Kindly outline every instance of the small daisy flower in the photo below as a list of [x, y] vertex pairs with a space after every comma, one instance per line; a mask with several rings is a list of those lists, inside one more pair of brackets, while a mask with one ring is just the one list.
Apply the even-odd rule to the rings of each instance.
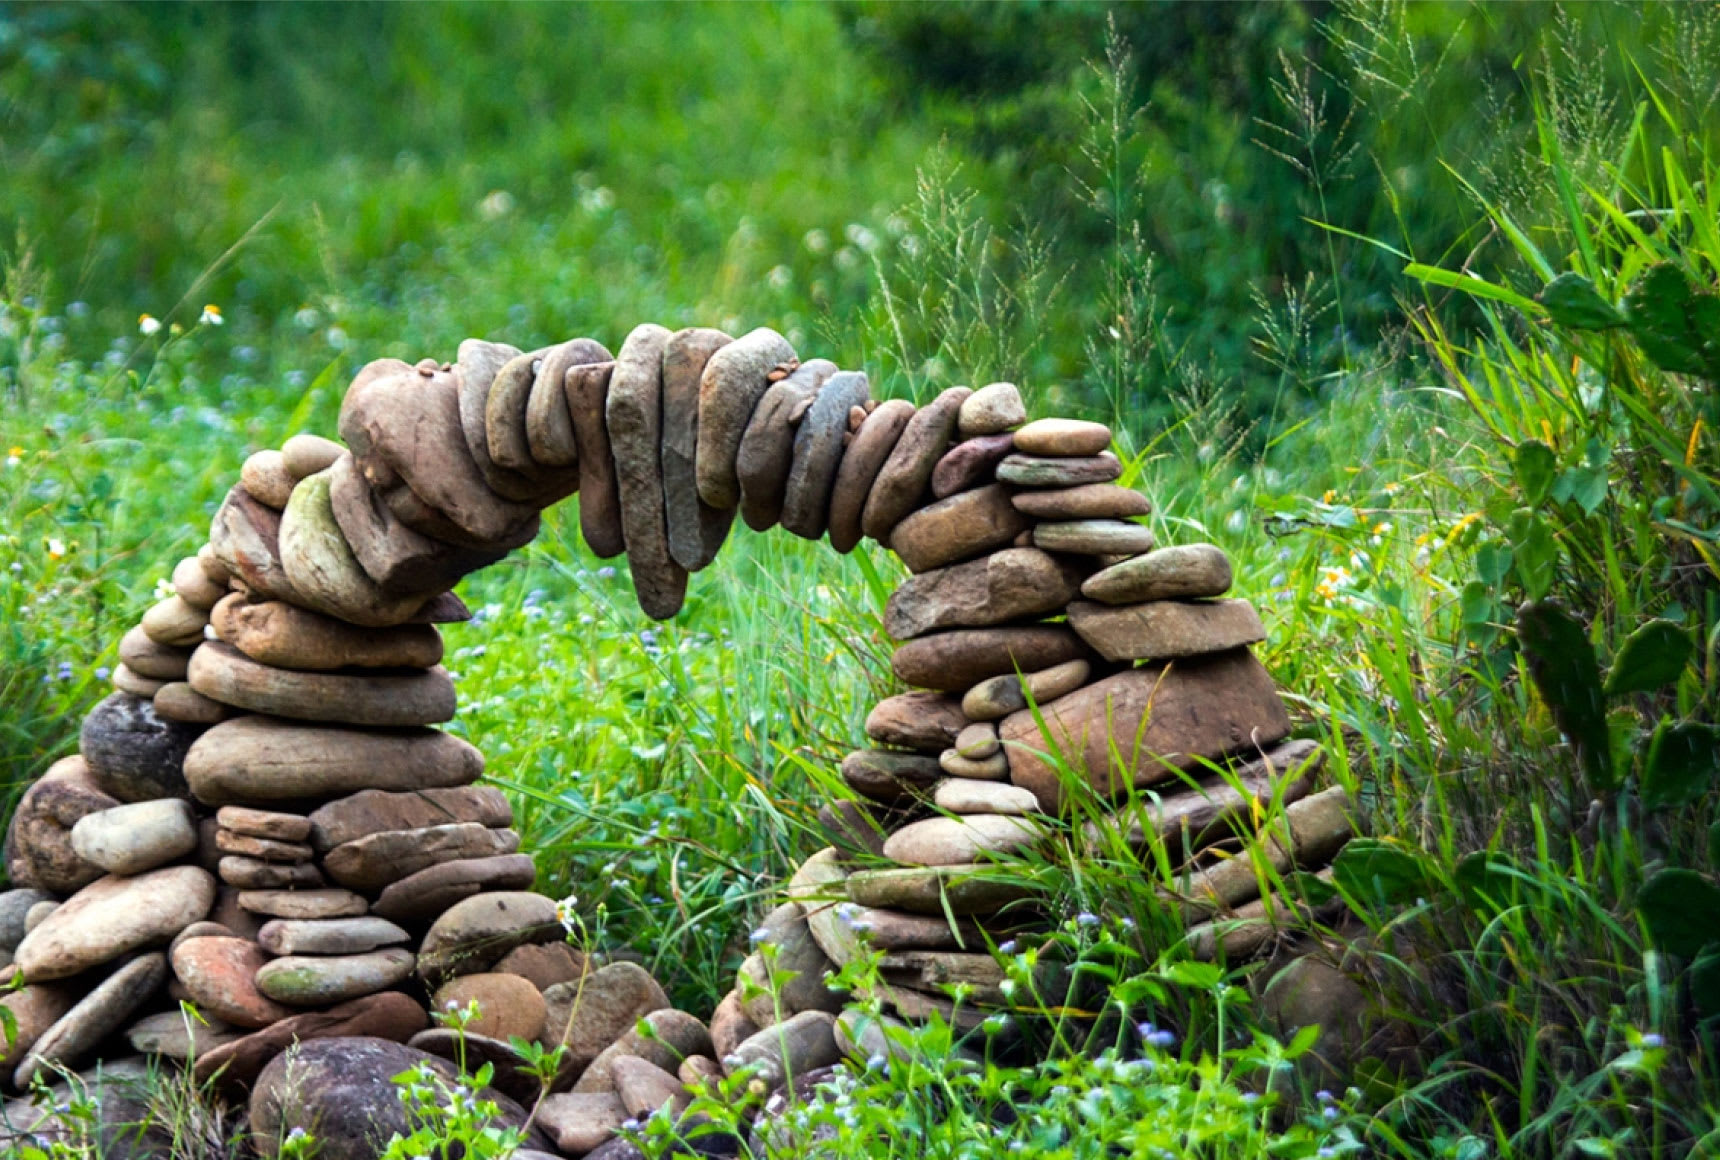
[[6, 463], [8, 467], [15, 467], [20, 465], [24, 449], [18, 446], [14, 446], [8, 449]]
[[139, 316], [138, 327], [141, 334], [146, 337], [153, 336], [161, 330], [162, 322], [150, 314], [144, 313]]
[[59, 560], [65, 558], [68, 550], [64, 541], [57, 538], [51, 538], [47, 540], [46, 549], [50, 559]]
[[218, 327], [224, 324], [224, 318], [218, 305], [211, 303], [204, 306], [199, 318], [199, 324]]

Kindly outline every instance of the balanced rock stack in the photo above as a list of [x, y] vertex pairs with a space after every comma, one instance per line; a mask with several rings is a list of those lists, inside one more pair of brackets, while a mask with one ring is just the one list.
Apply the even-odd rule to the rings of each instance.
[[[1036, 846], [1064, 812], [1059, 766], [1119, 803], [1117, 822], [1138, 844], [1179, 843], [1194, 876], [1207, 873], [1197, 855], [1265, 797], [1293, 800], [1312, 777], [1269, 677], [1248, 650], [1263, 632], [1248, 603], [1229, 599], [1230, 565], [1209, 545], [1156, 548], [1103, 425], [1054, 419], [1031, 422], [1014, 385], [947, 389], [924, 406], [872, 399], [866, 375], [799, 356], [779, 333], [634, 328], [616, 353], [585, 337], [531, 352], [476, 339], [460, 343], [456, 362], [377, 360], [357, 373], [340, 407], [341, 444], [305, 434], [252, 456], [213, 517], [208, 544], [173, 570], [173, 592], [121, 640], [115, 693], [89, 713], [80, 747], [23, 794], [6, 839], [11, 893], [0, 896], [0, 947], [25, 985], [5, 998], [21, 1029], [2, 1061], [20, 1085], [44, 1065], [81, 1063], [129, 1026], [131, 1044], [258, 1087], [251, 1108], [261, 1138], [283, 1123], [281, 1051], [294, 1040], [350, 1040], [397, 1072], [405, 1052], [451, 1055], [448, 1030], [427, 1030], [426, 1002], [479, 1005], [469, 1037], [502, 1062], [512, 1033], [570, 1048], [551, 1128], [567, 1152], [596, 1146], [618, 1106], [631, 1115], [680, 1097], [680, 1085], [748, 1066], [768, 1080], [877, 1048], [878, 1026], [851, 1018], [823, 976], [870, 944], [885, 950], [886, 1003], [898, 1016], [972, 1018], [943, 988], [968, 983], [982, 1007], [1006, 997], [985, 940], [1031, 917], [1031, 892], [986, 861]], [[918, 690], [881, 702], [865, 725], [877, 748], [851, 755], [842, 772], [860, 799], [826, 809], [839, 844], [804, 865], [710, 1026], [672, 1008], [644, 971], [577, 957], [517, 838], [506, 798], [482, 785], [483, 756], [441, 725], [457, 708], [437, 625], [467, 618], [453, 583], [533, 539], [542, 509], [577, 492], [584, 540], [602, 558], [626, 552], [640, 607], [660, 619], [682, 607], [689, 575], [714, 561], [738, 514], [755, 531], [777, 526], [848, 552], [867, 536], [895, 551], [912, 573], [886, 609], [897, 677]], [[1272, 847], [1285, 865], [1319, 866], [1347, 829], [1335, 804]], [[1214, 887], [1190, 877], [1191, 921], [1247, 903], [1241, 886]], [[169, 1003], [192, 1000], [208, 1021], [192, 1028]]]

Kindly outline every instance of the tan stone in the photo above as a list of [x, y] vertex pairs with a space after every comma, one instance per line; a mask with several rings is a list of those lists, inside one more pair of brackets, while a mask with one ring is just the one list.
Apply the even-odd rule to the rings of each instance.
[[823, 384], [840, 370], [837, 365], [828, 359], [814, 359], [800, 365], [793, 373], [768, 387], [754, 410], [737, 450], [736, 473], [741, 496], [740, 512], [747, 525], [755, 531], [766, 531], [780, 520], [793, 458], [795, 431]]
[[695, 472], [698, 494], [707, 505], [719, 509], [736, 509], [741, 499], [736, 465], [740, 444], [758, 403], [770, 385], [772, 371], [778, 367], [791, 374], [799, 362], [792, 346], [776, 331], [759, 327], [712, 354], [700, 378]]
[[1122, 519], [1150, 514], [1152, 506], [1147, 497], [1131, 489], [1107, 483], [1096, 483], [1062, 488], [1028, 490], [1017, 493], [1011, 500], [1018, 510], [1034, 518], [1044, 520]]
[[543, 467], [573, 469], [577, 481], [579, 471], [578, 442], [566, 392], [566, 381], [569, 370], [575, 366], [612, 362], [613, 355], [597, 341], [587, 338], [577, 338], [545, 350], [527, 400], [525, 422], [530, 455], [534, 463]]
[[281, 564], [296, 595], [296, 603], [337, 619], [371, 627], [398, 625], [413, 619], [426, 603], [426, 594], [393, 595], [385, 591], [362, 567], [335, 517], [330, 494], [331, 469], [303, 479], [294, 488], [281, 521], [279, 543]]
[[493, 829], [474, 823], [458, 823], [415, 830], [374, 833], [331, 849], [322, 860], [323, 869], [338, 885], [371, 895], [414, 873], [439, 863], [511, 855], [519, 849], [519, 835], [511, 829]]
[[249, 715], [226, 721], [206, 731], [192, 746], [184, 761], [184, 773], [198, 799], [208, 805], [261, 803], [331, 797], [364, 788], [407, 789], [468, 785], [483, 774], [483, 756], [465, 740], [429, 729], [402, 730], [385, 733], [326, 725], [308, 725]]
[[881, 543], [889, 542], [898, 524], [916, 508], [927, 491], [935, 467], [946, 451], [957, 429], [960, 407], [972, 393], [968, 387], [953, 387], [944, 391], [909, 420], [875, 478], [862, 511], [861, 526], [864, 534]]
[[612, 360], [597, 364], [577, 365], [568, 370], [564, 385], [578, 449], [580, 470], [579, 511], [581, 534], [588, 548], [600, 558], [612, 558], [625, 550], [616, 471], [605, 419], [609, 386], [615, 365]]
[[938, 629], [990, 626], [1060, 611], [1078, 592], [1083, 573], [1073, 565], [1035, 549], [1008, 548], [974, 561], [922, 573], [901, 584], [888, 600], [883, 621], [887, 634], [902, 641]]
[[477, 973], [456, 978], [439, 989], [434, 996], [433, 1007], [442, 1013], [463, 1012], [470, 1003], [477, 1006], [479, 1016], [463, 1025], [466, 1032], [506, 1041], [513, 1037], [536, 1040], [543, 1032], [547, 1010], [544, 997], [530, 981], [516, 975], [501, 973]]
[[216, 724], [232, 715], [232, 710], [227, 706], [197, 692], [185, 681], [163, 683], [151, 700], [156, 713], [161, 720], [185, 724], [208, 725]]
[[669, 556], [688, 572], [700, 571], [714, 560], [734, 519], [734, 508], [712, 506], [699, 498], [696, 467], [698, 444], [700, 383], [711, 356], [733, 341], [729, 335], [711, 328], [687, 328], [671, 334], [662, 352], [662, 422], [659, 455]]
[[476, 823], [494, 828], [512, 825], [512, 805], [500, 790], [489, 786], [459, 786], [395, 792], [365, 790], [320, 806], [308, 816], [311, 843], [320, 854], [376, 832], [413, 830], [456, 823]]
[[864, 726], [866, 735], [879, 744], [913, 749], [923, 752], [938, 753], [954, 744], [957, 736], [968, 723], [957, 699], [938, 693], [910, 692], [893, 696], [881, 701], [870, 711]]
[[1155, 541], [1151, 529], [1141, 524], [1116, 519], [1087, 519], [1039, 523], [1032, 532], [1035, 545], [1048, 551], [1091, 556], [1106, 556], [1151, 551]]
[[934, 502], [899, 521], [891, 535], [889, 545], [913, 574], [923, 573], [1007, 547], [1031, 522], [1010, 504], [1010, 489], [1000, 484], [992, 484]]
[[200, 560], [195, 555], [181, 560], [174, 568], [171, 581], [175, 594], [195, 608], [206, 610], [214, 605], [227, 592], [226, 585], [216, 583], [209, 578]]
[[1039, 812], [1038, 800], [1031, 792], [1020, 787], [991, 780], [979, 780], [962, 777], [952, 777], [939, 782], [933, 793], [933, 804], [939, 809], [955, 814], [1020, 816]]
[[972, 864], [994, 854], [1018, 854], [1030, 848], [1047, 835], [1043, 826], [1021, 817], [986, 814], [971, 814], [959, 817], [934, 817], [912, 823], [895, 832], [884, 844], [885, 857], [902, 864], [929, 866]]
[[284, 508], [295, 481], [286, 468], [282, 453], [276, 450], [268, 449], [252, 453], [241, 466], [240, 483], [258, 501], [277, 509]]
[[144, 613], [140, 625], [147, 636], [158, 644], [180, 648], [193, 646], [203, 640], [203, 629], [209, 622], [208, 611], [196, 608], [177, 595], [158, 602]]
[[279, 552], [280, 513], [251, 497], [241, 485], [234, 485], [213, 518], [210, 535], [210, 546], [213, 557], [231, 578], [235, 586], [241, 586], [257, 599], [293, 599], [295, 594], [281, 563]]
[[192, 649], [160, 644], [150, 638], [140, 624], [127, 631], [121, 640], [118, 649], [119, 660], [139, 676], [164, 682], [184, 680]]
[[897, 648], [892, 656], [892, 669], [898, 678], [908, 684], [945, 691], [965, 690], [987, 678], [1017, 672], [1032, 672], [1086, 657], [1088, 647], [1068, 628], [1058, 625], [1040, 625], [1028, 627], [962, 629], [916, 638]]
[[840, 553], [850, 552], [863, 537], [863, 513], [877, 478], [916, 413], [915, 407], [906, 400], [892, 399], [883, 402], [868, 415], [844, 452], [832, 489], [828, 525], [829, 543]]
[[981, 681], [966, 692], [961, 701], [962, 710], [967, 717], [977, 721], [994, 722], [1024, 709], [1030, 704], [1042, 706], [1083, 686], [1091, 674], [1091, 663], [1084, 658], [1021, 676], [1011, 673]]
[[1222, 550], [1211, 544], [1197, 543], [1171, 546], [1136, 556], [1096, 573], [1083, 584], [1082, 593], [1090, 599], [1107, 604], [1132, 604], [1150, 601], [1213, 598], [1221, 596], [1232, 586], [1231, 562]]
[[660, 458], [662, 411], [662, 356], [671, 332], [654, 324], [643, 324], [631, 330], [619, 353], [610, 382], [605, 415], [615, 464], [628, 562], [640, 608], [654, 619], [667, 619], [679, 611], [684, 598], [688, 572], [670, 556]]
[[1027, 413], [1018, 388], [1013, 383], [997, 382], [981, 388], [963, 402], [958, 419], [958, 431], [963, 439], [995, 435], [1027, 422]]
[[526, 455], [522, 416], [541, 351], [525, 353], [509, 345], [469, 339], [460, 344], [455, 372], [459, 385], [458, 396], [461, 433], [469, 455], [485, 485], [503, 499], [538, 507], [543, 486], [528, 475], [502, 463], [493, 456], [489, 419], [492, 398], [500, 393], [506, 401], [512, 432], [498, 432], [498, 440], [511, 433], [518, 439], [520, 454]]
[[123, 663], [114, 669], [112, 676], [113, 687], [118, 691], [145, 698], [152, 698], [165, 686], [166, 682], [140, 676]]
[[282, 669], [256, 662], [235, 648], [220, 642], [206, 642], [194, 655], [187, 676], [193, 689], [214, 700], [250, 711], [299, 720], [335, 722], [376, 727], [393, 727], [435, 724], [452, 719], [457, 705], [451, 678], [441, 666], [403, 674], [312, 672]]
[[281, 669], [320, 671], [349, 668], [428, 668], [441, 662], [444, 642], [435, 626], [426, 623], [363, 629], [278, 600], [251, 604], [236, 593], [217, 603], [211, 619], [222, 641], [262, 664]]
[[1166, 600], [1119, 606], [1077, 601], [1068, 606], [1071, 626], [1107, 660], [1167, 660], [1225, 651], [1265, 640], [1265, 630], [1252, 605], [1244, 599], [1191, 602]]
[[28, 983], [71, 977], [142, 947], [165, 942], [189, 924], [207, 916], [215, 900], [215, 878], [198, 867], [174, 866], [131, 877], [108, 876], [81, 890], [27, 935], [15, 952], [15, 962]]
[[1036, 456], [1075, 457], [1095, 455], [1109, 447], [1112, 436], [1110, 429], [1102, 424], [1086, 421], [1056, 418], [1047, 418], [1028, 423], [1016, 432], [1016, 443], [1023, 453]]
[[326, 469], [346, 452], [342, 445], [332, 440], [309, 433], [301, 433], [289, 437], [281, 447], [282, 462], [288, 474], [296, 481]]

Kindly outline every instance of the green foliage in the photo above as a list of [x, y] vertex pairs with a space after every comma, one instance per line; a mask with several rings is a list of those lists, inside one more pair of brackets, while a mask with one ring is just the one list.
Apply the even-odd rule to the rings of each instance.
[[388, 1142], [381, 1160], [414, 1160], [418, 1157], [431, 1157], [435, 1160], [505, 1160], [519, 1149], [524, 1135], [520, 1128], [500, 1126], [501, 1106], [482, 1095], [493, 1077], [493, 1064], [485, 1063], [471, 1075], [449, 1080], [429, 1064], [420, 1064], [394, 1078], [410, 1127], [406, 1134], [395, 1133]]
[[1694, 959], [1704, 947], [1720, 938], [1720, 888], [1697, 872], [1685, 869], [1667, 869], [1659, 872], [1645, 883], [1638, 898], [1638, 906], [1645, 924], [1658, 945], [1672, 953], [1688, 959]]

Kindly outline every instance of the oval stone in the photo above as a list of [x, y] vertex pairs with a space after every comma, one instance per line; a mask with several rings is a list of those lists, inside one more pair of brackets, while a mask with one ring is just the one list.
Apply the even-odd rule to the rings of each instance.
[[81, 890], [26, 936], [16, 951], [16, 962], [28, 982], [65, 978], [114, 959], [134, 949], [166, 941], [188, 925], [206, 917], [215, 903], [216, 883], [212, 875], [196, 866], [174, 866], [131, 877], [108, 876]]

